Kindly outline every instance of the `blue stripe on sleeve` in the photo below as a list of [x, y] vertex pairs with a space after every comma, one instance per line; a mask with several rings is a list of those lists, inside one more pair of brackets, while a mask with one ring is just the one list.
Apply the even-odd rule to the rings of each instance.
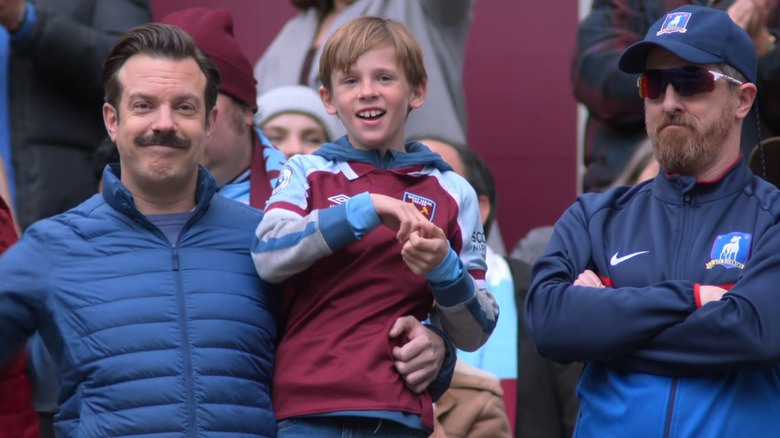
[[346, 204], [341, 204], [333, 207], [323, 209], [319, 211], [319, 225], [326, 243], [331, 250], [335, 251], [345, 246], [358, 240], [349, 223]]
[[461, 271], [461, 275], [455, 280], [449, 283], [431, 284], [435, 299], [441, 305], [445, 307], [451, 307], [460, 304], [465, 303], [469, 300], [475, 297], [474, 283], [467, 273]]
[[497, 320], [491, 320], [487, 318], [487, 314], [483, 311], [480, 304], [475, 295], [474, 282], [468, 273], [463, 271], [458, 279], [448, 284], [435, 286], [431, 284], [435, 299], [440, 306], [447, 307], [451, 307], [460, 304], [464, 304], [473, 318], [482, 328], [485, 333], [492, 333], [496, 325]]
[[298, 245], [303, 240], [307, 237], [316, 232], [316, 224], [313, 222], [308, 222], [303, 231], [276, 238], [271, 238], [266, 241], [260, 241], [255, 235], [254, 239], [255, 241], [252, 250], [252, 252], [257, 254], [270, 252], [281, 249], [288, 248]]
[[435, 288], [445, 287], [449, 284], [452, 283], [462, 276], [463, 269], [462, 264], [458, 256], [452, 248], [450, 247], [447, 255], [443, 261], [435, 268], [430, 272], [424, 276], [431, 284]]
[[381, 224], [380, 219], [375, 209], [369, 192], [363, 192], [349, 199], [346, 204], [347, 210], [346, 215], [352, 229], [358, 239], [372, 230]]

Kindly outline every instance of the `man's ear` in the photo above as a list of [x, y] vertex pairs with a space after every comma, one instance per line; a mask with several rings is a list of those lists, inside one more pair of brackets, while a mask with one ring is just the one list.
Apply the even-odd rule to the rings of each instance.
[[491, 211], [491, 207], [490, 202], [488, 197], [484, 195], [478, 195], [478, 205], [481, 219], [483, 226], [488, 219], [490, 215]]
[[103, 108], [103, 113], [104, 123], [107, 131], [112, 141], [116, 142], [116, 129], [119, 122], [119, 118], [117, 110], [112, 105], [108, 103], [104, 103]]
[[250, 110], [245, 109], [244, 111], [243, 109], [243, 116], [245, 125], [249, 127], [250, 132], [252, 128], [254, 123], [254, 113]]
[[335, 115], [339, 114], [336, 108], [333, 104], [333, 100], [331, 92], [324, 86], [320, 86], [319, 90], [319, 94], [322, 101], [328, 114]]
[[422, 82], [419, 86], [413, 87], [409, 105], [411, 109], [416, 109], [420, 108], [423, 104], [425, 100], [427, 92], [427, 80]]
[[755, 84], [749, 83], [744, 83], [738, 87], [737, 96], [739, 100], [736, 111], [736, 117], [740, 120], [744, 119], [750, 111], [755, 100], [757, 91]]

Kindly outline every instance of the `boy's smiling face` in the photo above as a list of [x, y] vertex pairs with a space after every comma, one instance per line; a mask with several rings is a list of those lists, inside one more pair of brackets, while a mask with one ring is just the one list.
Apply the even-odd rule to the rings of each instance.
[[333, 71], [330, 90], [324, 87], [320, 87], [320, 95], [329, 114], [337, 114], [346, 128], [350, 142], [356, 149], [385, 151], [390, 149], [404, 151], [404, 128], [409, 109], [419, 108], [424, 102], [426, 91], [426, 83], [416, 87], [410, 85], [403, 69], [399, 64], [394, 47], [387, 46], [367, 51], [358, 57], [354, 65], [345, 72], [339, 70]]

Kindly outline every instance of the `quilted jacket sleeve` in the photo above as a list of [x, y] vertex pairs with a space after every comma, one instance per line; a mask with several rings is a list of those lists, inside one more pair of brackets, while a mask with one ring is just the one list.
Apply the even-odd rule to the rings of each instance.
[[0, 259], [0, 364], [5, 363], [36, 330], [44, 305], [47, 289], [49, 262], [36, 232], [32, 229], [24, 238], [6, 251]]

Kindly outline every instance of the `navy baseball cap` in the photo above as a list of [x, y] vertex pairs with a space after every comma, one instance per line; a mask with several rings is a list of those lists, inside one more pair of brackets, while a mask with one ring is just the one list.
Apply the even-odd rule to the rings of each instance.
[[628, 47], [619, 59], [619, 68], [626, 73], [643, 73], [646, 69], [646, 59], [654, 47], [662, 47], [684, 60], [696, 64], [714, 64], [725, 63], [735, 68], [750, 82], [755, 83], [757, 75], [757, 55], [752, 40], [746, 32], [731, 20], [727, 13], [718, 9], [686, 4], [666, 14], [649, 29], [643, 40]]

